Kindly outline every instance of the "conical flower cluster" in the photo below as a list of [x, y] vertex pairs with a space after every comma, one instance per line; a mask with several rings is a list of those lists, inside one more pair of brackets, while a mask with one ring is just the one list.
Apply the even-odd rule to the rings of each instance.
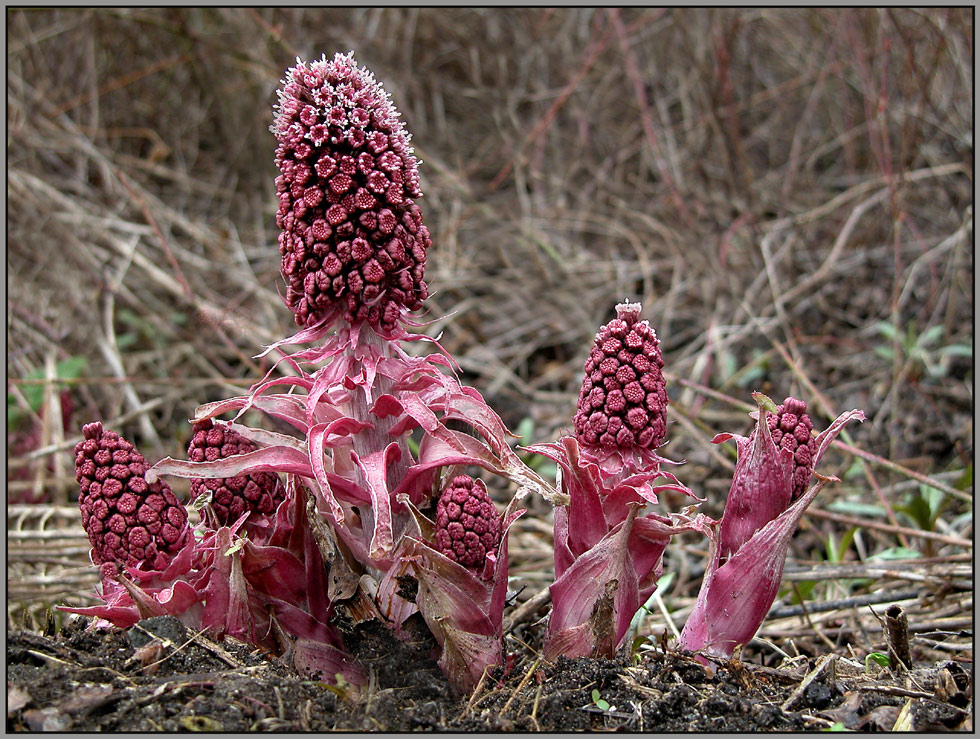
[[786, 449], [793, 453], [793, 488], [792, 499], [796, 500], [804, 493], [812, 473], [816, 450], [816, 443], [812, 433], [813, 427], [812, 421], [806, 413], [807, 407], [806, 402], [788, 396], [775, 412], [766, 417], [773, 441], [777, 447]]
[[625, 449], [636, 447], [653, 450], [662, 444], [666, 434], [667, 391], [662, 369], [664, 363], [656, 334], [648, 322], [639, 320], [640, 306], [637, 302], [617, 305], [617, 317], [601, 328], [595, 337], [594, 346], [585, 366], [585, 374], [581, 388], [574, 423], [576, 437], [584, 447], [601, 447], [605, 449]]
[[280, 202], [277, 218], [282, 273], [287, 283], [286, 301], [300, 327], [312, 326], [338, 309], [349, 323], [362, 320], [383, 328], [393, 328], [405, 309], [417, 310], [429, 293], [423, 278], [430, 237], [414, 198], [420, 197], [418, 163], [409, 145], [410, 138], [386, 92], [367, 69], [358, 66], [351, 54], [337, 54], [332, 60], [300, 61], [287, 71], [279, 97], [273, 130], [279, 142], [275, 160], [282, 174], [275, 180]]
[[[229, 525], [247, 511], [271, 516], [284, 498], [285, 490], [277, 474], [266, 472], [254, 472], [227, 478], [191, 479], [191, 492], [194, 497], [207, 493], [211, 494], [211, 507], [215, 514], [219, 525]], [[258, 447], [234, 430], [214, 425], [210, 418], [194, 424], [192, 437], [188, 449], [188, 458], [193, 462], [210, 462], [254, 451]]]
[[163, 570], [184, 545], [188, 534], [186, 510], [174, 495], [169, 485], [161, 480], [148, 484], [145, 477], [148, 466], [145, 459], [130, 442], [111, 431], [104, 431], [100, 421], [83, 426], [83, 440], [75, 446], [76, 478], [80, 485], [79, 501], [83, 524], [92, 545], [92, 558], [95, 564], [114, 563]]
[[496, 552], [501, 539], [501, 521], [483, 482], [462, 474], [455, 477], [441, 495], [437, 504], [435, 539], [437, 549], [447, 557], [468, 568], [483, 568], [488, 553]]

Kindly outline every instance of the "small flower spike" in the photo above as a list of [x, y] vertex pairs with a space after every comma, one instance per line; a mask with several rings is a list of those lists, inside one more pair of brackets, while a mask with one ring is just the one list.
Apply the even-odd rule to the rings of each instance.
[[759, 407], [754, 430], [748, 438], [725, 433], [715, 436], [716, 444], [735, 439], [738, 457], [723, 517], [710, 535], [709, 561], [695, 606], [681, 634], [679, 648], [728, 659], [737, 646], [747, 644], [760, 628], [778, 591], [790, 542], [802, 515], [824, 484], [835, 479], [816, 475], [818, 482], [806, 489], [813, 471], [826, 449], [850, 420], [864, 420], [863, 411], [853, 410], [840, 415], [828, 428], [814, 438], [804, 402], [788, 396], [780, 407], [761, 393], [753, 393]]
[[807, 407], [805, 402], [788, 396], [774, 413], [767, 416], [767, 421], [773, 441], [777, 447], [788, 450], [793, 453], [793, 486], [792, 499], [797, 500], [805, 491], [811, 477], [816, 451], [815, 440], [812, 433], [814, 425], [806, 413]]
[[[285, 497], [285, 489], [277, 475], [269, 472], [256, 472], [249, 474], [240, 474], [232, 477], [211, 479], [196, 478], [191, 480], [191, 493], [194, 498], [210, 492], [211, 500], [210, 505], [219, 525], [229, 525], [237, 520], [245, 511], [270, 517]], [[210, 418], [194, 424], [187, 457], [193, 462], [209, 462], [254, 451], [257, 447], [234, 430], [215, 425]]]
[[166, 482], [160, 480], [148, 485], [145, 476], [148, 466], [145, 459], [130, 442], [111, 431], [104, 431], [100, 421], [83, 426], [83, 440], [75, 446], [76, 478], [80, 485], [79, 503], [84, 527], [92, 545], [92, 559], [95, 564], [116, 563], [162, 571], [184, 546], [188, 537], [187, 513]]
[[500, 519], [483, 482], [464, 475], [455, 477], [441, 495], [437, 504], [435, 542], [439, 551], [450, 559], [468, 568], [482, 570], [488, 554], [497, 552], [501, 536]]
[[409, 144], [410, 137], [383, 87], [367, 69], [358, 66], [351, 54], [338, 54], [331, 60], [300, 61], [288, 70], [280, 90], [273, 130], [279, 142], [275, 161], [281, 173], [276, 182], [280, 205], [277, 216], [282, 273], [287, 283], [286, 301], [300, 327], [310, 327], [340, 312], [349, 323], [365, 320], [374, 326], [390, 330], [407, 310], [418, 310], [429, 292], [423, 278], [430, 238], [414, 199], [421, 196], [417, 160]]

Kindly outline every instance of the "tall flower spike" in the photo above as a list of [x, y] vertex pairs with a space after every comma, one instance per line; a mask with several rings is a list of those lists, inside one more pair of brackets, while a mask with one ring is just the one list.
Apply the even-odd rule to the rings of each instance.
[[414, 199], [420, 197], [418, 162], [409, 145], [410, 137], [383, 87], [367, 69], [358, 66], [351, 53], [308, 63], [300, 61], [286, 72], [272, 128], [279, 142], [275, 161], [281, 173], [276, 182], [280, 205], [277, 215], [282, 274], [287, 283], [286, 301], [300, 327], [310, 327], [341, 313], [348, 322], [363, 320], [383, 329], [393, 328], [405, 310], [417, 310], [429, 293], [423, 278], [430, 237]]
[[100, 421], [82, 426], [83, 440], [75, 446], [76, 478], [80, 485], [79, 503], [84, 527], [92, 545], [92, 559], [95, 564], [116, 563], [162, 571], [184, 546], [188, 538], [187, 513], [166, 482], [158, 480], [148, 485], [145, 476], [148, 466], [145, 459], [130, 442], [111, 431], [104, 431]]
[[625, 640], [633, 616], [653, 592], [662, 568], [662, 555], [671, 537], [683, 531], [702, 530], [704, 522], [685, 513], [668, 518], [644, 510], [648, 503], [658, 503], [658, 493], [668, 489], [694, 495], [660, 465], [669, 462], [654, 451], [665, 441], [667, 397], [659, 340], [648, 322], [640, 320], [641, 305], [627, 302], [616, 306], [618, 316], [600, 329], [586, 365], [574, 422], [575, 437], [564, 437], [556, 444], [539, 444], [529, 448], [554, 460], [561, 470], [560, 481], [568, 503], [556, 505], [554, 518], [555, 582], [551, 587], [552, 609], [544, 651], [545, 659], [598, 655], [612, 657]]
[[[270, 517], [285, 497], [285, 489], [277, 474], [266, 472], [256, 472], [246, 475], [212, 479], [196, 478], [191, 480], [191, 493], [195, 498], [206, 493], [211, 493], [211, 507], [219, 525], [229, 525], [246, 512]], [[194, 424], [187, 457], [193, 462], [208, 462], [254, 451], [257, 447], [234, 430], [215, 425], [210, 418]]]

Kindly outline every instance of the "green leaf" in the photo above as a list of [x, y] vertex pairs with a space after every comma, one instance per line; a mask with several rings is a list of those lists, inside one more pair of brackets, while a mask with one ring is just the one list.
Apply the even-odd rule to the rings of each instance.
[[906, 560], [919, 558], [923, 555], [916, 550], [899, 546], [888, 548], [868, 557], [865, 562], [885, 562]]
[[760, 392], [753, 392], [752, 397], [760, 408], [764, 408], [771, 413], [777, 413], [778, 407], [776, 403], [771, 398]]
[[884, 345], [878, 345], [873, 348], [874, 353], [888, 361], [892, 361], [894, 358], [894, 352], [890, 346]]
[[865, 665], [866, 672], [871, 673], [871, 664], [874, 663], [882, 667], [891, 667], [891, 661], [887, 654], [876, 652], [871, 652], [866, 656]]
[[203, 493], [202, 493], [192, 502], [191, 506], [195, 511], [200, 511], [212, 502], [213, 494], [211, 490], [207, 490]]
[[600, 697], [600, 692], [596, 689], [592, 689], [592, 699], [595, 706], [604, 711], [608, 711], [610, 707], [609, 703]]
[[830, 511], [852, 515], [871, 517], [882, 517], [886, 516], [886, 510], [881, 506], [876, 504], [866, 503], [858, 501], [835, 501], [825, 506]]
[[792, 583], [792, 595], [790, 598], [790, 602], [796, 605], [801, 605], [805, 602], [812, 599], [815, 588], [817, 584], [817, 580], [804, 580], [802, 581], [796, 581]]
[[972, 463], [963, 470], [962, 475], [958, 478], [954, 484], [955, 488], [961, 491], [967, 491], [973, 484], [973, 465]]
[[928, 346], [936, 343], [942, 336], [944, 332], [944, 328], [942, 324], [938, 324], [928, 328], [920, 334], [916, 343], [917, 346]]
[[884, 338], [890, 341], [894, 341], [900, 339], [898, 329], [893, 324], [880, 321], [875, 324], [875, 327]]
[[972, 346], [963, 344], [955, 344], [943, 347], [937, 350], [940, 355], [945, 356], [974, 357], [974, 351]]
[[850, 732], [851, 730], [846, 728], [842, 722], [838, 721], [831, 726], [822, 731], [835, 732]]
[[516, 436], [520, 437], [525, 443], [532, 436], [534, 429], [534, 421], [529, 417], [522, 418], [514, 432]]
[[[57, 363], [55, 367], [55, 378], [63, 380], [73, 380], [81, 377], [86, 366], [86, 359], [82, 356], [72, 356]], [[20, 389], [32, 412], [39, 413], [44, 400], [46, 384], [33, 382], [20, 385]], [[8, 430], [14, 428], [25, 415], [13, 394], [8, 392]], [[45, 380], [45, 371], [43, 367], [30, 372], [22, 379], [27, 380]], [[59, 390], [64, 386], [58, 384]]]
[[224, 556], [228, 556], [241, 550], [245, 543], [245, 538], [239, 538], [224, 552]]

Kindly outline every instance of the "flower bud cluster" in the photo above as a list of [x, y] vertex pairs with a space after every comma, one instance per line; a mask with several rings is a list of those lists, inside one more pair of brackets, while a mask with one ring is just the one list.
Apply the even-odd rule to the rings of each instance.
[[668, 399], [662, 368], [664, 363], [656, 334], [648, 322], [639, 320], [640, 306], [634, 302], [617, 305], [617, 317], [601, 328], [595, 337], [594, 346], [585, 366], [585, 374], [581, 388], [574, 423], [576, 438], [585, 446], [626, 449], [634, 447], [654, 450], [661, 445], [666, 435], [666, 415]]
[[496, 552], [501, 540], [501, 528], [500, 519], [482, 481], [476, 480], [464, 474], [455, 477], [441, 495], [437, 503], [435, 543], [438, 550], [447, 557], [468, 568], [483, 568], [488, 554]]
[[97, 564], [116, 562], [136, 566], [144, 565], [161, 571], [184, 545], [188, 532], [186, 511], [166, 482], [160, 480], [148, 485], [145, 476], [148, 466], [145, 459], [130, 442], [111, 431], [104, 431], [100, 422], [83, 425], [83, 440], [75, 446], [76, 478], [80, 485], [80, 506], [83, 524], [92, 545], [92, 559]]
[[386, 92], [369, 71], [357, 65], [352, 55], [337, 54], [333, 59], [302, 62], [288, 70], [279, 97], [273, 130], [279, 142], [275, 161], [282, 174], [275, 180], [280, 204], [277, 216], [282, 273], [287, 283], [286, 302], [299, 326], [315, 325], [334, 305], [340, 307], [347, 322], [366, 320], [373, 325], [391, 329], [405, 310], [417, 310], [429, 293], [423, 278], [430, 237], [414, 198], [420, 197], [418, 163], [409, 144], [410, 138]]
[[[271, 516], [284, 498], [285, 489], [277, 475], [269, 472], [253, 472], [232, 477], [207, 479], [197, 478], [191, 480], [191, 495], [196, 497], [206, 493], [211, 493], [211, 506], [220, 525], [229, 525], [247, 511]], [[188, 458], [193, 462], [209, 462], [253, 451], [258, 447], [235, 431], [214, 425], [210, 418], [194, 424], [192, 436], [188, 449]]]
[[813, 470], [813, 466], [816, 450], [816, 443], [812, 433], [813, 423], [806, 413], [807, 407], [806, 402], [788, 396], [774, 414], [768, 414], [767, 419], [773, 441], [777, 447], [789, 450], [793, 453], [794, 468], [793, 473], [793, 500], [798, 499], [805, 491]]

